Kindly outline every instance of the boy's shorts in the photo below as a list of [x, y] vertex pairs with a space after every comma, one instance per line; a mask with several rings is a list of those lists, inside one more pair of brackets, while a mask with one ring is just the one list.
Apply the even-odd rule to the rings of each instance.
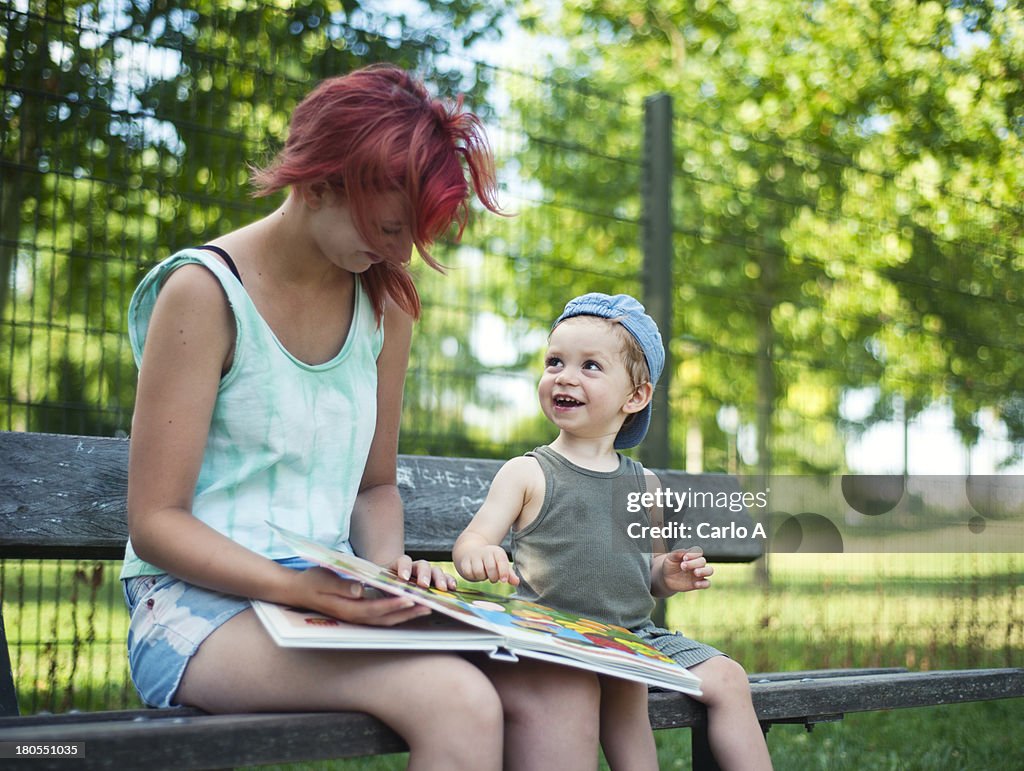
[[[176, 705], [173, 700], [189, 661], [204, 640], [215, 630], [239, 613], [251, 607], [248, 599], [209, 590], [192, 585], [166, 574], [129, 577], [122, 581], [124, 593], [130, 616], [127, 646], [132, 679], [143, 702], [151, 707], [166, 707]], [[308, 568], [312, 564], [300, 559], [279, 561], [286, 566], [298, 569]]]
[[645, 642], [676, 661], [680, 665], [687, 668], [695, 666], [716, 656], [722, 656], [726, 655], [714, 647], [689, 638], [678, 632], [673, 632], [650, 623], [644, 627], [631, 630]]

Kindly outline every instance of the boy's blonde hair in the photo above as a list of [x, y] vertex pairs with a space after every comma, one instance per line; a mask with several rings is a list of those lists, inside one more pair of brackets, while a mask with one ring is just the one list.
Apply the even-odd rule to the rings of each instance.
[[623, 362], [630, 376], [632, 384], [636, 388], [650, 381], [650, 372], [644, 352], [636, 338], [616, 319], [603, 319], [611, 325], [622, 345]]

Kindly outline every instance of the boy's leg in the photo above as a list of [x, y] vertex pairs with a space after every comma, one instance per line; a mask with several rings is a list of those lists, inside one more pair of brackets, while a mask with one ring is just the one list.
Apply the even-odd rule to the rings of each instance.
[[592, 771], [598, 766], [599, 710], [600, 694], [596, 676], [583, 670], [522, 658], [516, 663], [497, 662], [484, 656], [475, 656], [471, 658], [491, 680], [501, 697], [505, 723], [505, 769], [509, 771], [554, 768], [569, 771]]
[[773, 768], [765, 740], [753, 707], [747, 675], [740, 664], [724, 656], [716, 656], [689, 669], [702, 680], [703, 697], [696, 697], [707, 707], [709, 743], [716, 760], [723, 770], [738, 769], [745, 771], [760, 771]]
[[472, 664], [457, 656], [425, 653], [396, 654], [333, 651], [279, 647], [271, 640], [252, 610], [238, 614], [212, 633], [200, 646], [187, 667], [175, 700], [213, 712], [246, 711], [361, 710], [375, 715], [402, 736], [410, 746], [410, 768], [501, 768], [504, 719], [498, 695], [488, 679]]
[[605, 758], [613, 771], [650, 769], [654, 771], [658, 770], [658, 759], [648, 712], [648, 690], [646, 685], [611, 677], [601, 676], [600, 736]]

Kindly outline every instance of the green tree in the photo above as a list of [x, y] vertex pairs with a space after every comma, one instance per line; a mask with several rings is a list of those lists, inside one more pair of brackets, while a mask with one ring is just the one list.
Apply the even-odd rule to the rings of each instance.
[[398, 16], [385, 16], [363, 2], [182, 2], [178, 0], [118, 0], [111, 2], [31, 0], [4, 7], [0, 32], [4, 120], [0, 132], [0, 317], [9, 331], [10, 353], [0, 358], [0, 376], [11, 394], [6, 427], [104, 433], [127, 428], [135, 376], [124, 334], [128, 295], [144, 269], [174, 250], [233, 227], [268, 209], [269, 202], [253, 202], [247, 187], [248, 163], [266, 160], [284, 138], [291, 109], [317, 79], [375, 61], [389, 61], [425, 72], [442, 93], [464, 92], [471, 103], [487, 90], [481, 71], [451, 56], [470, 44], [497, 34], [497, 21], [506, 11], [506, 0], [424, 0]]
[[[915, 412], [939, 400], [951, 404], [965, 433], [982, 407], [997, 410], [1019, 439], [1020, 374], [1016, 340], [1020, 324], [1021, 71], [1024, 28], [1019, 10], [1004, 4], [855, 0], [825, 4], [795, 0], [678, 0], [639, 7], [619, 0], [567, 2], [547, 32], [572, 42], [555, 54], [561, 73], [603, 96], [603, 110], [580, 111], [575, 89], [562, 89], [517, 103], [525, 121], [542, 112], [562, 127], [548, 126], [543, 134], [571, 146], [582, 132], [601, 137], [603, 154], [625, 153], [638, 142], [621, 117], [650, 93], [665, 91], [673, 96], [676, 118], [676, 320], [673, 345], [679, 367], [675, 399], [713, 436], [720, 405], [738, 405], [744, 423], [756, 427], [758, 464], [764, 469], [833, 470], [843, 465], [841, 437], [834, 430], [845, 389], [877, 386], [881, 407], [897, 396]], [[608, 193], [610, 205], [635, 212], [636, 186], [602, 181], [603, 164], [586, 163], [574, 168], [537, 164], [537, 176], [549, 194], [593, 201]], [[636, 240], [617, 242], [636, 264]], [[537, 26], [544, 27], [541, 11], [527, 8]], [[677, 411], [676, 437], [685, 428]], [[568, 217], [561, 233], [575, 233]]]

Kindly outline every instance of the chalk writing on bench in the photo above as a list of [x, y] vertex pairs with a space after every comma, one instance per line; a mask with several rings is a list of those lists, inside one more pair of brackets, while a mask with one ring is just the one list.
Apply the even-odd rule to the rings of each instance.
[[449, 470], [424, 468], [418, 464], [401, 476], [399, 483], [412, 488], [417, 487], [417, 481], [426, 486], [441, 486], [449, 488], [462, 490], [468, 487], [483, 491], [487, 489], [490, 483], [490, 479], [480, 475], [463, 475]]

